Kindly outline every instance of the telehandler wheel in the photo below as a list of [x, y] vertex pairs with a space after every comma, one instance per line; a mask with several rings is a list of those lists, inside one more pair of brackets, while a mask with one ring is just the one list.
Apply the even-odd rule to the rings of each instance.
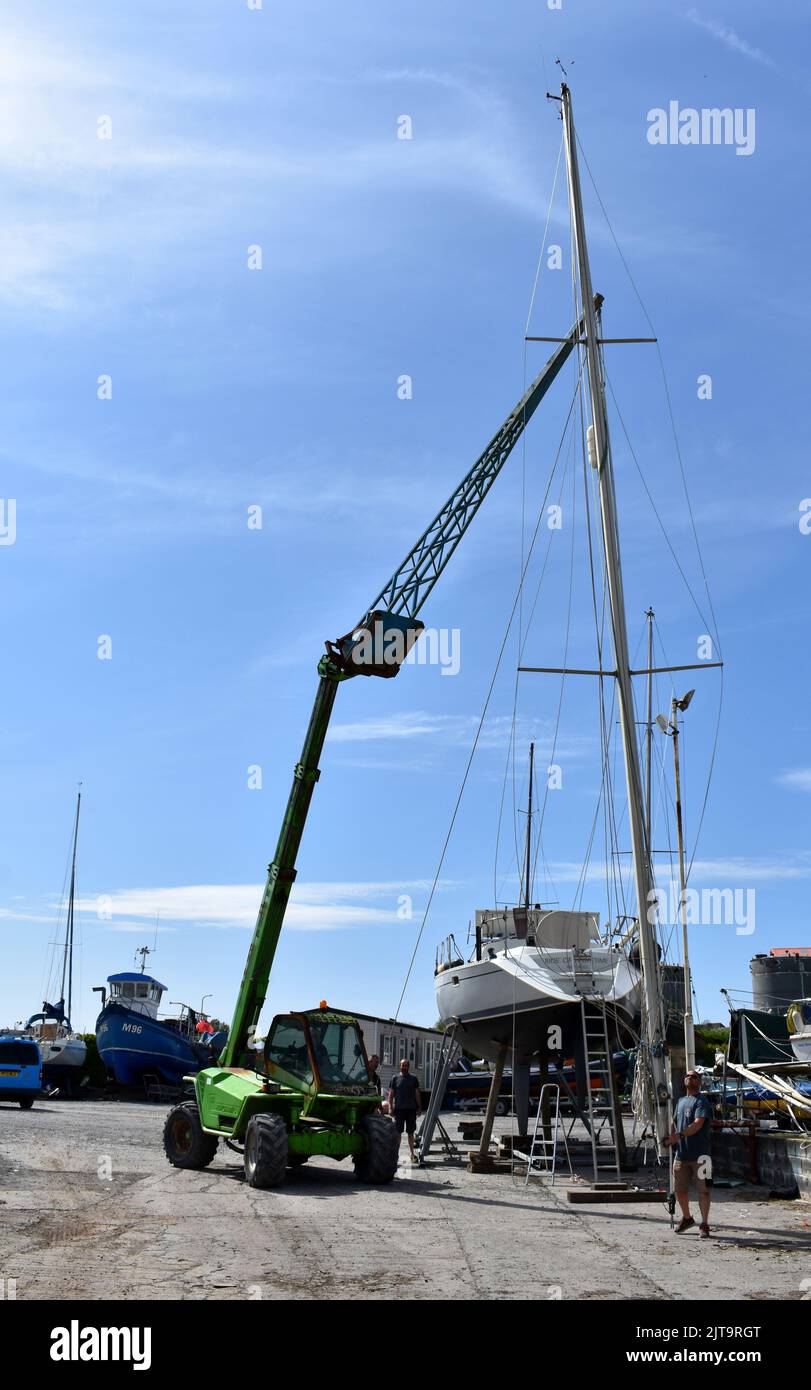
[[376, 1184], [383, 1184], [392, 1181], [397, 1171], [399, 1157], [400, 1137], [391, 1118], [380, 1115], [368, 1115], [360, 1121], [359, 1128], [366, 1138], [368, 1146], [367, 1151], [354, 1159], [355, 1174], [360, 1181]]
[[201, 1127], [198, 1107], [195, 1102], [183, 1101], [170, 1111], [164, 1126], [163, 1140], [166, 1157], [173, 1166], [186, 1169], [202, 1169], [211, 1163], [217, 1151], [218, 1141], [216, 1137], [206, 1134]]
[[277, 1186], [283, 1182], [289, 1160], [288, 1151], [287, 1131], [283, 1117], [276, 1114], [260, 1114], [253, 1117], [249, 1122], [245, 1133], [244, 1150], [244, 1163], [246, 1179], [251, 1187], [265, 1189]]
[[20, 1108], [24, 1110], [28, 1110], [32, 1108], [34, 1104], [34, 1099], [29, 1097], [19, 1101]]

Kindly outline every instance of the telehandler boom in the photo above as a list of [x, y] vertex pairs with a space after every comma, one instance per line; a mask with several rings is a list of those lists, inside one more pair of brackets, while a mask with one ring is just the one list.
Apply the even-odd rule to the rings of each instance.
[[174, 1166], [200, 1168], [212, 1161], [220, 1138], [243, 1146], [247, 1181], [258, 1187], [274, 1186], [284, 1178], [285, 1169], [316, 1153], [342, 1158], [352, 1155], [360, 1179], [375, 1182], [391, 1180], [397, 1165], [398, 1137], [390, 1120], [377, 1113], [380, 1099], [368, 1076], [362, 1037], [356, 1020], [322, 1009], [275, 1017], [265, 1043], [265, 1074], [252, 1065], [256, 1032], [296, 870], [296, 862], [314, 788], [321, 774], [318, 766], [339, 684], [358, 675], [394, 677], [424, 627], [417, 616], [527, 425], [583, 333], [582, 317], [551, 356], [504, 423], [355, 627], [327, 647], [318, 664], [319, 685], [257, 919], [229, 1034], [218, 1065], [202, 1070], [193, 1078], [197, 1102], [185, 1101], [171, 1111], [163, 1133], [167, 1156]]

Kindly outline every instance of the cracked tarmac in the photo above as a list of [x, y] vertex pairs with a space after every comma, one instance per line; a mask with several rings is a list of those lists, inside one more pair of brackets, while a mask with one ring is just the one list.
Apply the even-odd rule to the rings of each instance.
[[318, 1159], [291, 1174], [283, 1188], [264, 1193], [246, 1187], [238, 1155], [222, 1146], [210, 1168], [198, 1173], [175, 1170], [164, 1159], [161, 1138], [165, 1107], [127, 1102], [51, 1101], [26, 1112], [0, 1105], [0, 1278], [15, 1279], [17, 1299], [398, 1299], [650, 1299], [784, 1300], [806, 1298], [811, 1272], [811, 1203], [768, 1199], [765, 1189], [750, 1187], [714, 1191], [711, 1240], [699, 1242], [696, 1232], [674, 1237], [663, 1204], [570, 1207], [563, 1186], [523, 1185], [522, 1175], [474, 1175], [439, 1158], [418, 1169], [404, 1162], [393, 1185], [378, 1189], [356, 1184], [351, 1166]]

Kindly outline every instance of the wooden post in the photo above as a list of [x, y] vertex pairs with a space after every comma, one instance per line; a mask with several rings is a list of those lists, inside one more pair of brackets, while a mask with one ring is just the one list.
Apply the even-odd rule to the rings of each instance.
[[489, 1148], [495, 1115], [495, 1107], [500, 1094], [507, 1049], [507, 1044], [503, 1043], [500, 1047], [493, 1074], [483, 1125], [483, 1129], [479, 1147], [479, 1155], [484, 1158], [489, 1152]]

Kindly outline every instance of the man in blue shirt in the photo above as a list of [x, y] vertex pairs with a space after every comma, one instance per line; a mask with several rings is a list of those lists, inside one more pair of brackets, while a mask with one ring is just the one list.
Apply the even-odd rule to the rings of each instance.
[[675, 1229], [676, 1233], [683, 1233], [695, 1225], [689, 1207], [689, 1190], [691, 1178], [696, 1182], [701, 1219], [699, 1237], [708, 1239], [710, 1232], [708, 1220], [711, 1200], [708, 1184], [712, 1174], [711, 1153], [711, 1131], [712, 1107], [708, 1099], [700, 1094], [700, 1077], [694, 1070], [685, 1075], [686, 1094], [677, 1102], [674, 1119], [675, 1130], [663, 1141], [669, 1145], [678, 1144], [678, 1154], [674, 1163], [674, 1175], [675, 1193], [683, 1216]]

